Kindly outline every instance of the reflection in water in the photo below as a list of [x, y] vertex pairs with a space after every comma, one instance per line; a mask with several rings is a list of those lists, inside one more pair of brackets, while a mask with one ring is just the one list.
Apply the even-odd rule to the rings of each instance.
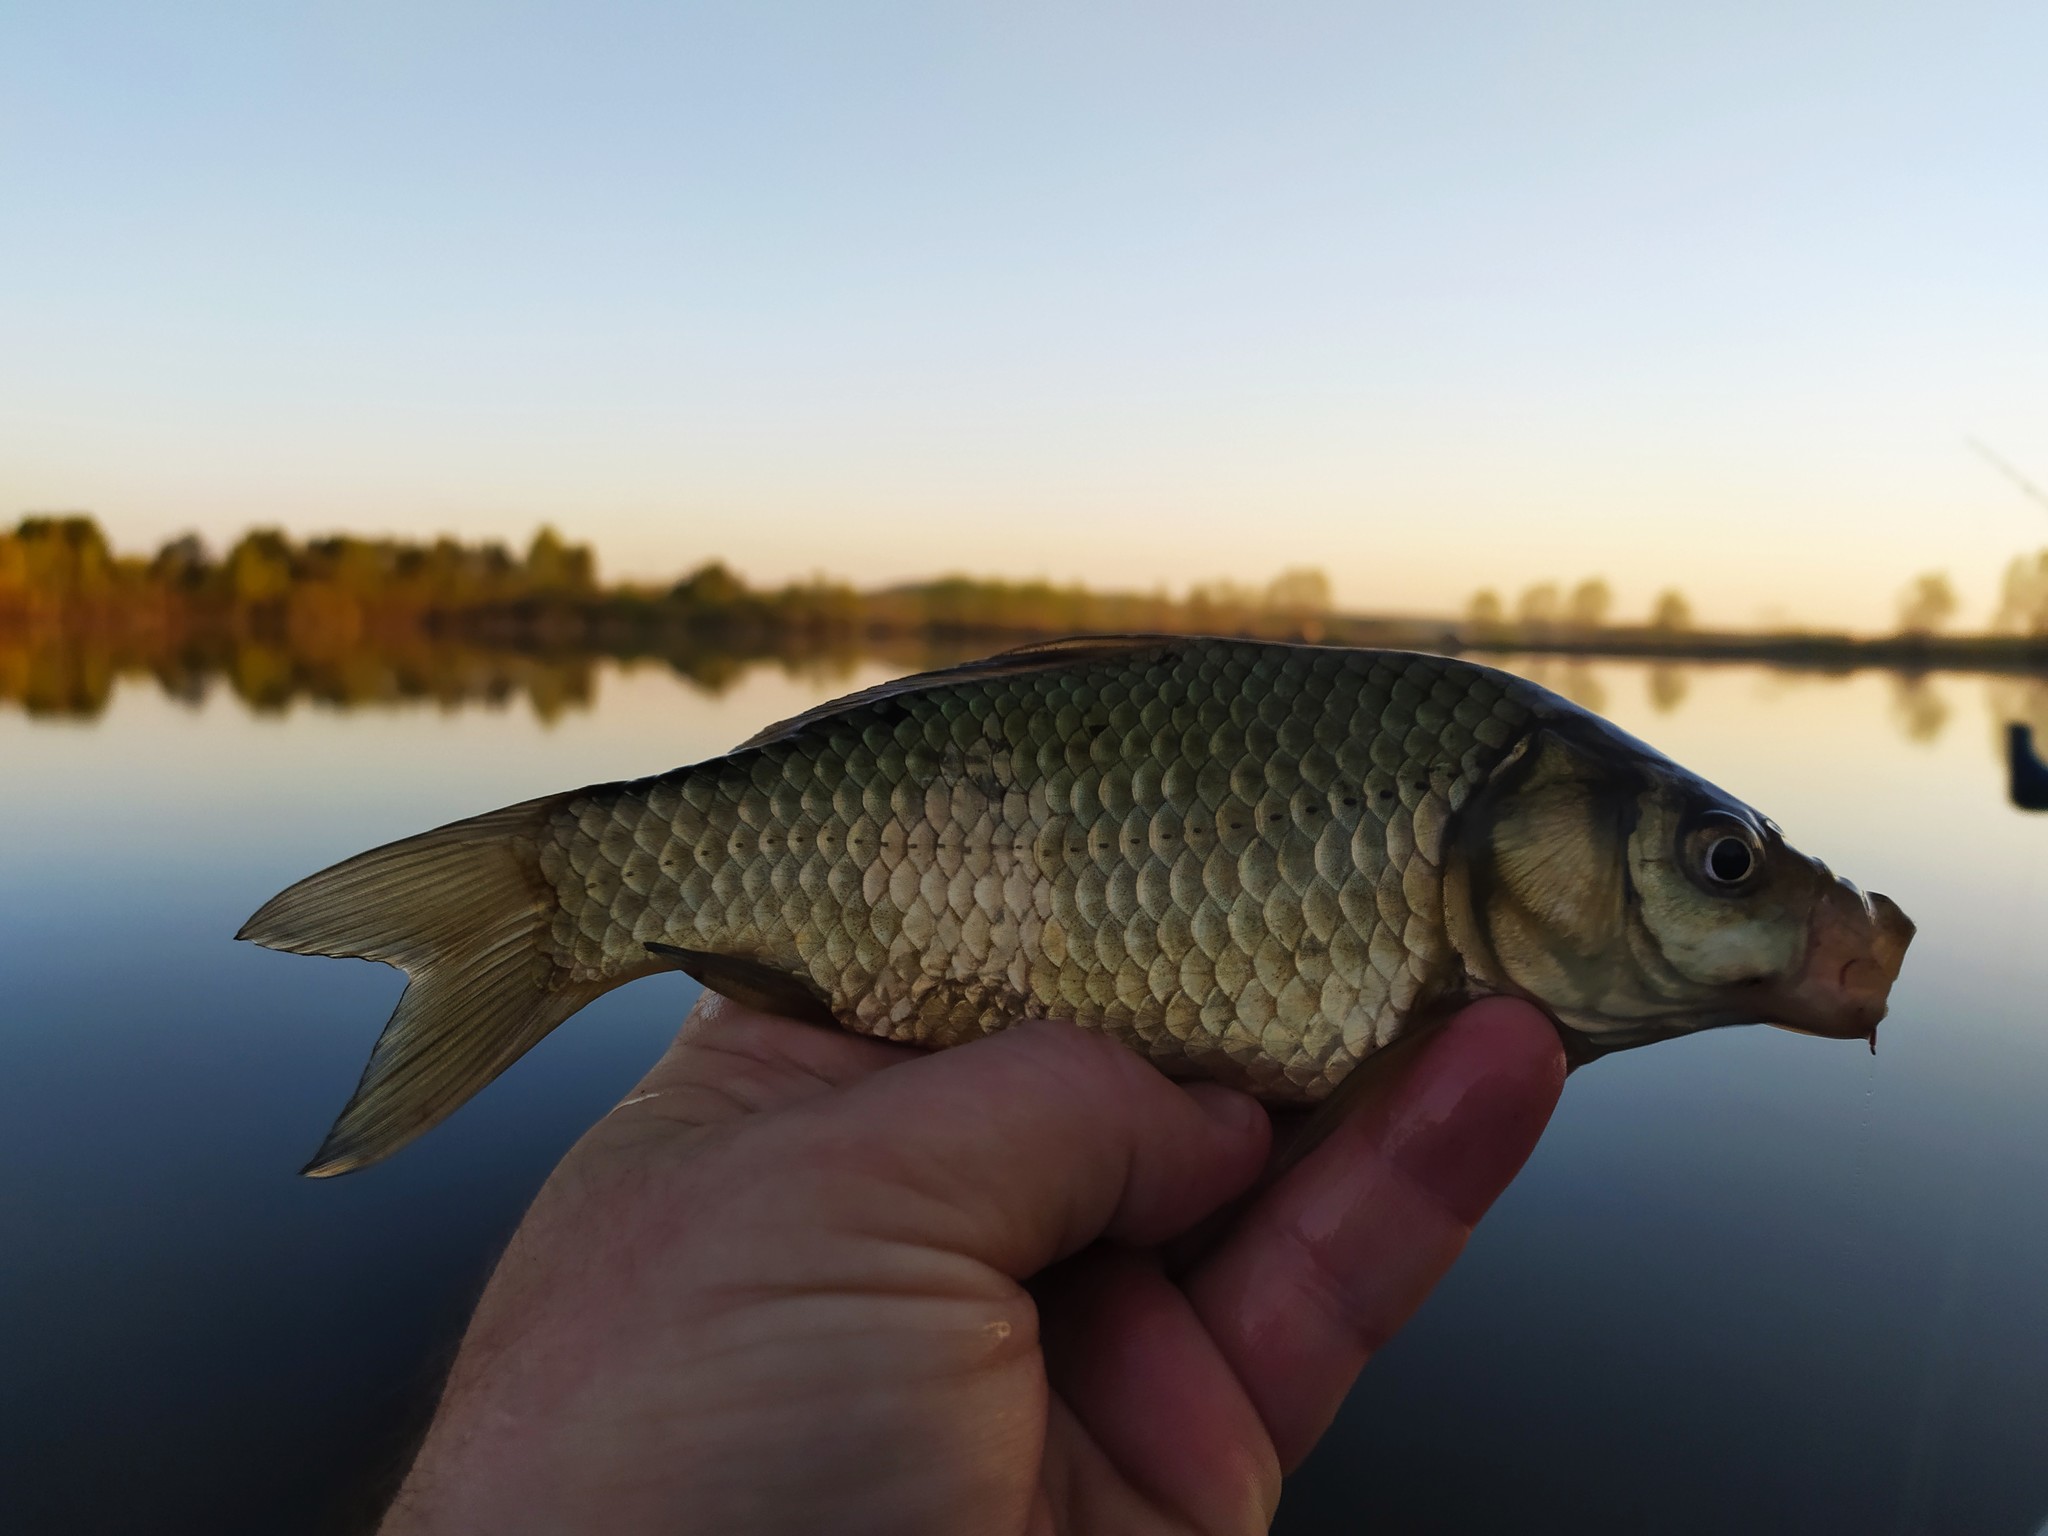
[[176, 644], [124, 638], [33, 635], [0, 637], [0, 704], [16, 705], [32, 716], [96, 717], [105, 710], [116, 684], [124, 678], [153, 678], [166, 696], [196, 705], [221, 683], [253, 711], [274, 713], [299, 700], [351, 707], [429, 700], [448, 706], [466, 702], [502, 703], [523, 695], [543, 720], [554, 720], [568, 710], [589, 706], [594, 665], [589, 657], [522, 653], [421, 636], [379, 646], [302, 646], [285, 639], [218, 637]]
[[1502, 659], [1509, 668], [1594, 713], [1606, 713], [1607, 693], [1593, 662], [1582, 656], [1535, 655]]
[[1647, 669], [1647, 693], [1653, 708], [1660, 714], [1668, 714], [1685, 701], [1689, 684], [1686, 668], [1669, 663], [1657, 663]]
[[1949, 706], [1924, 673], [1894, 673], [1893, 717], [1898, 721], [1907, 740], [1921, 744], [1931, 744], [1937, 740], [1949, 716]]
[[2037, 738], [2048, 740], [2048, 679], [2000, 674], [1988, 680], [1987, 697], [1991, 719], [1996, 728], [1996, 746], [2002, 753], [2005, 747], [2003, 726], [2007, 721], [2028, 724]]
[[[300, 701], [354, 708], [429, 701], [447, 708], [470, 703], [501, 706], [523, 698], [544, 723], [591, 705], [595, 671], [606, 659], [639, 660], [578, 649], [499, 647], [451, 636], [416, 633], [340, 645], [302, 636], [219, 635], [170, 641], [159, 637], [0, 633], [0, 707], [12, 705], [32, 716], [94, 718], [103, 713], [122, 679], [153, 679], [166, 696], [195, 705], [221, 684], [257, 713], [279, 712]], [[921, 645], [899, 648], [797, 645], [743, 652], [694, 646], [663, 651], [655, 657], [705, 693], [724, 694], [753, 665], [774, 662], [788, 675], [826, 685], [850, 676], [862, 660], [883, 657], [910, 669], [956, 659], [952, 652]]]

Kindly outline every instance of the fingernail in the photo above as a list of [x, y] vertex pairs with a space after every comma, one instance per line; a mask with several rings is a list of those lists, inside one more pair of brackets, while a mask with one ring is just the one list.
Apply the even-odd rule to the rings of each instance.
[[1389, 1162], [1466, 1224], [1476, 1223], [1527, 1160], [1555, 1105], [1564, 1077], [1562, 1051], [1553, 1028], [1529, 1005], [1503, 999], [1478, 1004], [1452, 1021], [1428, 1047], [1394, 1102], [1383, 1132], [1383, 1152]]

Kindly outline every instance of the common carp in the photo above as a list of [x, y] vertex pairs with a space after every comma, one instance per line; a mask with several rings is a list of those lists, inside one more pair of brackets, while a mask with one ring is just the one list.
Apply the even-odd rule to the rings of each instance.
[[491, 812], [361, 854], [288, 888], [258, 911], [237, 935], [278, 950], [385, 960], [410, 979], [355, 1091], [306, 1173], [336, 1175], [382, 1158], [454, 1110], [566, 1018], [612, 987], [669, 967], [763, 1009], [926, 1047], [952, 1046], [1028, 1017], [1065, 1017], [1115, 1036], [1173, 1075], [1217, 1078], [1279, 1105], [1322, 1101], [1366, 1059], [1461, 1000], [1499, 992], [1531, 998], [1558, 1022], [1574, 1060], [1718, 1026], [1761, 1021], [1840, 1038], [1873, 1037], [1914, 927], [1892, 901], [1865, 895], [1786, 843], [1777, 825], [1602, 719], [1513, 674], [1431, 654], [1133, 635], [1052, 642], [877, 686], [770, 727], [726, 756], [644, 779], [591, 786]]

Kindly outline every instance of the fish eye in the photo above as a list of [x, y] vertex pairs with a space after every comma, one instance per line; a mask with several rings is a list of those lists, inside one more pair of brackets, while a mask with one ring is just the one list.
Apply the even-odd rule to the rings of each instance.
[[1707, 872], [1712, 879], [1725, 884], [1735, 884], [1747, 877], [1754, 865], [1754, 858], [1746, 843], [1734, 836], [1724, 836], [1715, 840], [1708, 848], [1705, 861]]
[[1733, 894], [1752, 882], [1763, 868], [1763, 848], [1755, 831], [1746, 822], [1725, 813], [1712, 813], [1694, 828], [1687, 840], [1687, 863], [1701, 887], [1715, 894]]

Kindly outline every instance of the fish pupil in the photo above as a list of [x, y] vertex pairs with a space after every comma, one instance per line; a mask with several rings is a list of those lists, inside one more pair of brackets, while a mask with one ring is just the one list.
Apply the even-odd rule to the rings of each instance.
[[1749, 874], [1753, 866], [1753, 855], [1745, 843], [1734, 837], [1724, 837], [1715, 841], [1708, 850], [1707, 863], [1709, 872], [1716, 880], [1730, 884], [1738, 882]]

